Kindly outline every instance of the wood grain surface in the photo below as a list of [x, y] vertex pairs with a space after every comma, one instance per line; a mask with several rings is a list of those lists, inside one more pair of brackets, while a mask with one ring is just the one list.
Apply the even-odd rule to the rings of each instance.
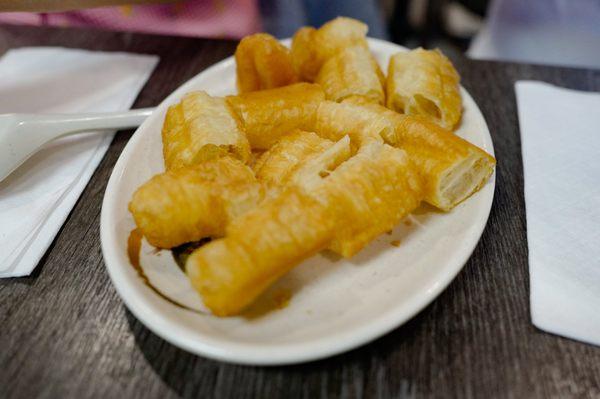
[[[99, 237], [101, 202], [111, 170], [132, 132], [120, 132], [53, 243], [31, 277], [0, 280], [0, 397], [149, 398], [153, 397], [294, 398], [366, 397], [387, 398], [596, 398], [600, 397], [600, 348], [541, 332], [531, 325], [521, 151], [513, 84], [516, 79], [538, 79], [577, 89], [600, 91], [600, 71], [472, 61], [455, 57], [464, 85], [479, 105], [490, 127], [498, 160], [496, 193], [487, 228], [467, 265], [445, 292], [412, 320], [383, 337], [354, 351], [328, 359], [296, 366], [263, 368], [231, 365], [194, 356], [167, 343], [146, 329], [125, 307], [110, 282], [102, 260]], [[191, 39], [68, 29], [31, 28], [0, 26], [0, 55], [10, 48], [25, 46], [59, 46], [160, 55], [161, 62], [137, 100], [136, 107], [156, 105], [175, 88], [211, 64], [233, 53], [235, 42]]]

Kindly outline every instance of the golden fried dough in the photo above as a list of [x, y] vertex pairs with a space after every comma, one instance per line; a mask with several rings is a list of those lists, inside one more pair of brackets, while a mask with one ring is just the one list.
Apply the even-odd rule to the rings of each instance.
[[319, 110], [315, 132], [329, 139], [336, 139], [336, 131], [338, 137], [346, 133], [353, 137], [369, 137], [380, 135], [387, 144], [404, 149], [424, 178], [425, 184], [425, 201], [443, 210], [448, 211], [481, 188], [492, 174], [495, 163], [495, 159], [483, 150], [422, 117], [415, 117], [399, 114], [384, 107], [363, 101], [357, 97], [345, 101], [341, 104], [325, 103]]
[[237, 82], [238, 91], [242, 93], [285, 86], [297, 82], [299, 79], [293, 66], [290, 51], [287, 47], [283, 46], [277, 39], [268, 34], [262, 33], [258, 33], [243, 38], [237, 47], [235, 54]]
[[[325, 101], [320, 104], [318, 110], [314, 129], [320, 137], [335, 141], [339, 140], [346, 135], [350, 137], [353, 147], [357, 148], [371, 141], [384, 142], [381, 134], [384, 129], [389, 129], [393, 127], [389, 120], [383, 117], [376, 117], [372, 113], [358, 112], [356, 106], [347, 102], [337, 103], [330, 101]], [[362, 97], [352, 97], [353, 100], [362, 100]], [[370, 101], [365, 100], [367, 104]]]
[[166, 170], [195, 164], [225, 155], [231, 155], [245, 162], [250, 158], [250, 146], [241, 128], [240, 123], [223, 98], [209, 96], [206, 92], [199, 91], [186, 94], [179, 103], [173, 105], [168, 109], [162, 129], [163, 153]]
[[426, 176], [426, 189], [428, 202], [444, 211], [448, 211], [483, 187], [493, 172], [496, 163], [496, 159], [480, 148], [442, 128], [425, 118], [399, 115], [398, 121], [394, 134], [383, 138], [389, 143], [398, 145], [405, 149], [415, 163]]
[[423, 197], [423, 183], [420, 175], [404, 151], [376, 141], [369, 142], [361, 147], [355, 155], [350, 156], [348, 136], [317, 156], [305, 161], [301, 167], [296, 170], [293, 182], [329, 209], [336, 222], [333, 240], [328, 246], [333, 251], [345, 257], [351, 257], [379, 235], [391, 229], [419, 205]]
[[460, 77], [448, 58], [443, 55], [439, 50], [426, 50], [419, 48], [411, 51], [400, 52], [391, 57], [388, 68], [387, 87], [387, 107], [395, 111], [413, 116], [422, 116], [447, 129], [453, 130], [461, 118], [462, 110], [459, 82]]
[[235, 54], [238, 94], [219, 99], [200, 91], [187, 94], [167, 111], [162, 134], [166, 172], [153, 177], [135, 192], [128, 207], [138, 227], [153, 246], [168, 248], [209, 237], [214, 240], [194, 250], [185, 262], [185, 272], [211, 312], [219, 317], [239, 314], [280, 277], [320, 250], [329, 249], [347, 258], [354, 255], [382, 233], [390, 231], [424, 200], [446, 212], [481, 188], [493, 172], [496, 161], [490, 154], [451, 133], [462, 116], [459, 77], [449, 60], [439, 52], [420, 49], [396, 54], [391, 58], [386, 79], [367, 45], [367, 25], [343, 16], [325, 24], [321, 28], [303, 27], [295, 33], [290, 51], [269, 34], [248, 35], [239, 43]]
[[366, 36], [368, 29], [367, 25], [361, 22], [350, 18], [343, 17], [340, 17], [328, 22], [318, 29], [310, 27], [304, 27], [297, 31], [292, 40], [291, 52], [292, 60], [297, 72], [303, 80], [313, 82], [317, 76], [322, 65], [329, 59], [345, 48], [356, 46], [368, 47]]
[[422, 196], [420, 178], [403, 151], [375, 141], [363, 147], [350, 159], [349, 140], [346, 136], [316, 157], [304, 162], [282, 194], [265, 202], [237, 219], [228, 226], [225, 237], [214, 241], [194, 251], [186, 263], [186, 273], [202, 297], [205, 304], [215, 315], [226, 316], [239, 313], [274, 282], [303, 260], [320, 250], [328, 247], [345, 256], [353, 255], [378, 235], [390, 229], [419, 204]]
[[306, 83], [299, 83], [274, 89], [253, 92], [227, 97], [227, 101], [242, 122], [242, 126], [253, 149], [268, 149], [280, 138], [296, 129], [311, 130], [314, 125], [317, 107], [324, 99], [324, 93], [319, 85]]
[[317, 49], [314, 43], [314, 36], [317, 30], [312, 27], [303, 27], [297, 30], [292, 39], [291, 52], [292, 62], [296, 72], [302, 80], [310, 82], [314, 81], [318, 73], [322, 63], [319, 59], [317, 53]]
[[384, 76], [377, 62], [367, 48], [360, 46], [354, 46], [345, 48], [327, 60], [321, 68], [314, 82], [321, 85], [325, 92], [327, 99], [339, 102], [350, 96], [357, 95], [367, 98], [371, 101], [383, 105], [385, 100], [384, 87]]
[[236, 217], [255, 207], [262, 198], [262, 187], [256, 180], [251, 169], [236, 159], [223, 157], [195, 165], [171, 170], [155, 176], [136, 190], [129, 205], [129, 209], [136, 223], [150, 244], [160, 248], [170, 248], [187, 242], [199, 240], [206, 237], [218, 237], [224, 234], [226, 225]]
[[239, 313], [252, 302], [269, 286], [303, 260], [325, 248], [331, 239], [333, 220], [327, 208], [294, 187], [289, 187], [280, 196], [264, 202], [261, 206], [247, 213], [228, 226], [226, 237], [211, 242], [193, 252], [186, 262], [186, 272], [196, 290], [200, 293], [205, 304], [216, 316], [226, 316]]
[[312, 132], [297, 130], [285, 136], [268, 150], [264, 152], [257, 161], [253, 168], [258, 180], [269, 185], [280, 185], [287, 184], [289, 177], [297, 166], [315, 154], [319, 154], [334, 144], [332, 141], [322, 138], [318, 135]]
[[336, 213], [337, 227], [334, 240], [328, 248], [345, 257], [351, 257], [363, 248], [379, 235], [392, 229], [421, 203], [423, 196], [421, 177], [405, 152], [384, 144], [373, 142], [360, 148], [359, 152], [332, 172], [323, 188], [324, 194]]
[[404, 151], [383, 144], [383, 140], [363, 140], [356, 154], [351, 150], [348, 137], [342, 137], [336, 142], [316, 138], [314, 133], [298, 132], [284, 138], [263, 155], [267, 157], [263, 162], [270, 172], [269, 179], [283, 185], [294, 185], [303, 188], [307, 194], [314, 197], [331, 209], [337, 220], [334, 239], [329, 248], [346, 257], [352, 256], [378, 235], [389, 230], [419, 204], [424, 195], [422, 178]]

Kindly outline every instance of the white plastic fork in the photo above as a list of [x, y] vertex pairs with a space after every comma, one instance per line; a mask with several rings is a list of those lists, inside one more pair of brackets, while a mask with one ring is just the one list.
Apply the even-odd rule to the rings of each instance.
[[122, 112], [108, 113], [60, 114], [8, 114], [0, 115], [0, 182], [45, 144], [52, 140], [68, 135], [89, 131], [95, 131], [104, 130], [109, 131], [137, 127], [153, 112], [154, 108], [147, 108]]

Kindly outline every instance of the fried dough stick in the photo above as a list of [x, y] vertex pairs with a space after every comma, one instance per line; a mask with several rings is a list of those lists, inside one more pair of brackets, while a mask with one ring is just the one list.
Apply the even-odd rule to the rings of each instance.
[[327, 246], [345, 256], [351, 256], [378, 235], [392, 227], [419, 204], [421, 197], [419, 177], [403, 151], [381, 143], [372, 143], [360, 149], [358, 154], [350, 158], [349, 138], [344, 138], [317, 156], [304, 163], [294, 174], [284, 192], [234, 221], [227, 229], [225, 238], [214, 241], [194, 251], [186, 263], [186, 272], [206, 305], [217, 316], [226, 316], [240, 313], [274, 282], [303, 260]]
[[385, 100], [384, 86], [385, 84], [385, 78], [377, 62], [369, 50], [363, 46], [355, 46], [345, 48], [327, 60], [321, 68], [314, 82], [322, 86], [326, 94], [327, 99], [338, 102], [350, 96], [362, 96], [370, 101], [383, 105]]
[[384, 88], [385, 84], [385, 78], [378, 64], [369, 50], [366, 38], [368, 27], [360, 21], [348, 18], [341, 17], [324, 24], [321, 28], [303, 27], [293, 36], [291, 54], [294, 65], [300, 77], [304, 80], [322, 85], [328, 99], [335, 101], [340, 101], [351, 95], [362, 95], [374, 102], [383, 104], [385, 100]]
[[196, 164], [226, 155], [231, 155], [247, 163], [250, 156], [250, 147], [242, 128], [241, 124], [224, 99], [219, 97], [212, 97], [202, 90], [185, 94], [180, 102], [170, 107], [167, 111], [162, 131], [163, 151], [165, 166], [167, 170]]
[[324, 63], [329, 59], [345, 48], [349, 47], [358, 46], [368, 48], [366, 37], [369, 26], [355, 19], [339, 17], [324, 24], [321, 28], [305, 27], [299, 29], [294, 36], [292, 40], [291, 51], [291, 55], [294, 66], [301, 78], [306, 81], [313, 82], [317, 76]]
[[194, 287], [200, 294], [205, 305], [217, 316], [227, 316], [239, 313], [252, 302], [273, 283], [303, 260], [325, 248], [331, 239], [333, 230], [333, 220], [327, 208], [298, 189], [291, 187], [279, 196], [264, 203], [259, 207], [236, 220], [228, 227], [226, 237], [211, 242], [194, 251], [186, 261], [186, 272]]
[[244, 93], [254, 91], [274, 88], [288, 85], [300, 81], [293, 66], [290, 51], [275, 38], [269, 34], [261, 33], [243, 37], [236, 49], [235, 56], [236, 65], [237, 85], [239, 93]]
[[267, 151], [262, 154], [253, 167], [258, 180], [269, 186], [279, 186], [286, 185], [298, 165], [315, 155], [319, 154], [334, 145], [334, 142], [321, 137], [315, 133], [301, 130], [296, 130], [288, 135], [284, 136]]
[[[330, 148], [308, 160], [294, 172], [292, 183], [300, 187], [329, 208], [333, 212], [336, 223], [334, 238], [328, 248], [341, 255], [348, 258], [354, 255], [380, 234], [390, 230], [419, 205], [423, 198], [423, 183], [420, 175], [404, 151], [376, 141], [370, 141], [360, 147], [356, 153], [344, 162], [340, 162], [349, 152], [349, 138], [345, 137]], [[324, 178], [316, 180], [315, 175]], [[331, 165], [336, 166], [331, 172]]]
[[331, 141], [335, 141], [339, 140], [346, 135], [350, 137], [352, 146], [356, 148], [360, 147], [372, 141], [384, 143], [381, 133], [384, 129], [389, 129], [391, 125], [389, 120], [383, 117], [378, 118], [369, 112], [364, 112], [356, 106], [347, 104], [351, 101], [364, 101], [363, 97], [352, 97], [340, 104], [330, 101], [325, 101], [320, 104], [317, 110], [314, 130], [318, 135]]
[[352, 98], [341, 104], [326, 102], [321, 105], [317, 113], [316, 132], [331, 140], [336, 140], [347, 134], [360, 140], [375, 140], [379, 137], [392, 146], [404, 149], [424, 178], [425, 184], [425, 201], [445, 211], [449, 210], [481, 188], [493, 172], [496, 160], [484, 151], [476, 146], [431, 122], [423, 118], [402, 115], [375, 104], [368, 103], [356, 98]]
[[438, 50], [426, 50], [420, 48], [410, 51], [400, 52], [391, 57], [388, 68], [386, 106], [394, 111], [413, 116], [421, 116], [449, 130], [453, 130], [460, 120], [462, 112], [462, 103], [459, 84], [460, 77], [449, 59]]
[[242, 127], [253, 149], [268, 149], [280, 138], [296, 129], [310, 130], [314, 125], [317, 107], [324, 99], [324, 93], [319, 85], [306, 83], [298, 83], [291, 85], [274, 89], [257, 91], [228, 97], [226, 99], [238, 118], [242, 121]]
[[239, 161], [230, 157], [223, 157], [196, 165], [171, 170], [155, 176], [135, 191], [129, 206], [136, 224], [151, 245], [161, 248], [170, 248], [187, 242], [199, 240], [206, 237], [217, 237], [225, 235], [225, 226], [232, 220], [256, 206], [262, 198], [262, 187], [256, 180], [251, 169]]
[[[349, 138], [344, 137], [335, 144], [330, 140], [316, 138], [314, 133], [299, 132], [285, 137], [268, 151], [263, 154], [261, 169], [269, 171], [268, 180], [302, 187], [308, 192], [333, 208], [341, 210], [338, 219], [342, 220], [335, 234], [335, 239], [330, 246], [333, 251], [346, 257], [350, 257], [378, 235], [393, 228], [398, 222], [419, 204], [422, 199], [423, 183], [421, 177], [408, 158], [405, 152], [383, 144], [383, 140], [362, 140], [356, 154], [350, 158], [353, 151], [349, 145]], [[319, 145], [306, 145], [309, 140]], [[299, 151], [308, 147], [311, 151]]]

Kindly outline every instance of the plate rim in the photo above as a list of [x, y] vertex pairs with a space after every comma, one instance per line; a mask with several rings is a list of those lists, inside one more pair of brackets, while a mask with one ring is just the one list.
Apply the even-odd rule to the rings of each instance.
[[[329, 338], [291, 344], [285, 343], [262, 345], [221, 340], [204, 335], [201, 340], [193, 336], [183, 329], [174, 333], [172, 323], [160, 316], [129, 284], [117, 252], [116, 238], [111, 236], [110, 226], [112, 222], [111, 215], [115, 212], [110, 193], [115, 192], [136, 143], [142, 139], [141, 130], [151, 123], [152, 116], [144, 121], [136, 130], [121, 153], [111, 173], [104, 195], [102, 204], [100, 226], [101, 247], [105, 265], [112, 283], [124, 304], [142, 324], [155, 334], [170, 343], [191, 353], [213, 359], [237, 364], [270, 366], [301, 363], [329, 357], [354, 349], [378, 338], [403, 325], [426, 307], [446, 289], [466, 264], [479, 241], [487, 225], [495, 193], [496, 173], [495, 169], [486, 185], [490, 185], [491, 194], [481, 223], [473, 234], [475, 238], [469, 245], [463, 246], [453, 259], [449, 261], [430, 283], [431, 287], [422, 294], [414, 296], [401, 307], [391, 307], [370, 322], [360, 327], [327, 336]], [[155, 111], [164, 108], [177, 98], [190, 89], [201, 76], [215, 69], [225, 68], [233, 62], [233, 55], [206, 68], [184, 83], [170, 94], [157, 106]], [[494, 155], [493, 141], [486, 121], [477, 104], [469, 93], [461, 86], [461, 92], [473, 103], [485, 126], [484, 138], [489, 144], [487, 151]], [[379, 39], [368, 38], [369, 45], [401, 52], [407, 48]], [[284, 39], [282, 43], [289, 44], [291, 39]]]

